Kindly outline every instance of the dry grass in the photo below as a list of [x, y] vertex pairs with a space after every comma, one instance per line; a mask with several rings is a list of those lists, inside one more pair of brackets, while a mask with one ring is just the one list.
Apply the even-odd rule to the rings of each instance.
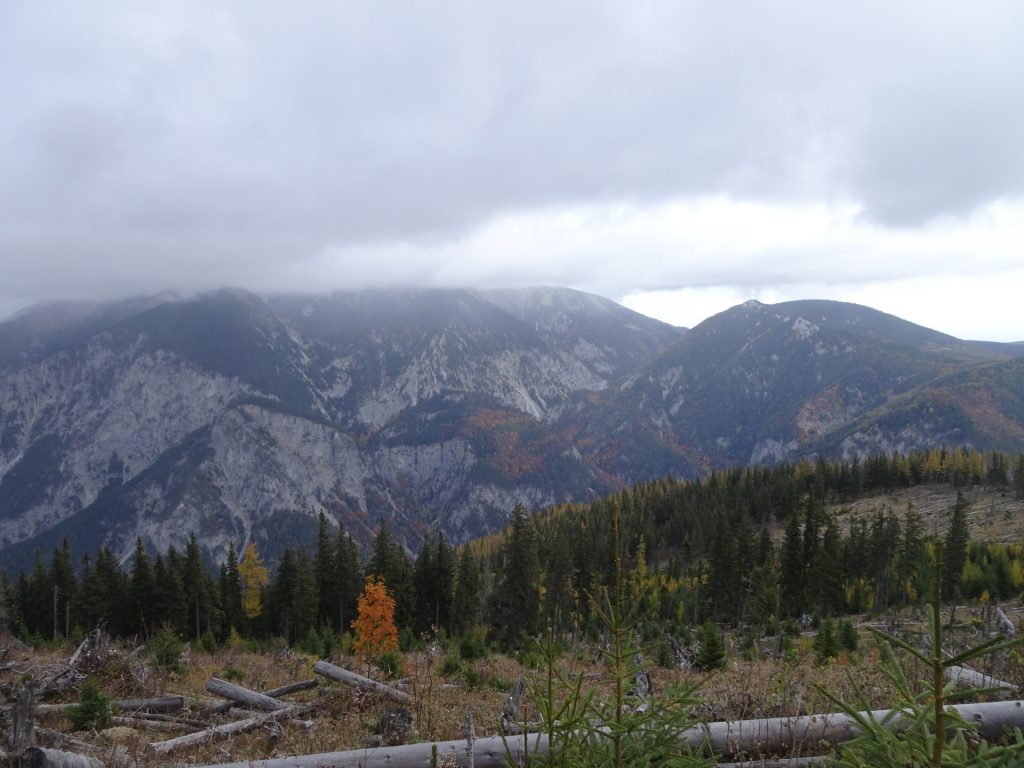
[[[813, 665], [812, 635], [795, 638], [788, 662], [765, 658], [743, 661], [734, 647], [727, 668], [709, 675], [651, 667], [655, 693], [675, 683], [699, 683], [699, 704], [692, 716], [702, 722], [799, 715], [832, 711], [836, 708], [818, 689], [822, 688], [847, 701], [856, 702], [851, 680], [867, 695], [867, 707], [883, 708], [895, 698], [878, 665], [878, 652], [865, 641], [863, 651], [821, 667]], [[84, 739], [109, 747], [118, 742], [139, 759], [140, 766], [204, 764], [268, 757], [357, 749], [380, 744], [383, 718], [394, 706], [339, 684], [323, 680], [317, 688], [288, 698], [312, 705], [310, 729], [293, 722], [276, 732], [265, 729], [206, 744], [168, 757], [154, 757], [146, 752], [146, 744], [170, 737], [165, 733], [120, 728], [99, 734], [81, 734]], [[475, 662], [463, 661], [457, 673], [441, 675], [446, 653], [436, 646], [430, 651], [404, 654], [404, 687], [413, 698], [413, 727], [406, 737], [408, 741], [437, 741], [464, 738], [467, 709], [473, 708], [477, 736], [497, 734], [501, 709], [510, 687], [521, 675], [537, 684], [544, 680], [545, 670], [524, 670], [515, 660], [498, 654]], [[164, 691], [183, 694], [189, 703], [190, 716], [198, 718], [209, 696], [204, 689], [209, 677], [229, 677], [249, 688], [263, 690], [313, 677], [314, 658], [299, 654], [258, 655], [235, 650], [212, 654], [192, 651], [186, 673], [163, 679], [151, 673], [142, 684], [126, 682], [124, 666], [112, 652], [105, 663], [93, 659], [90, 671], [111, 698], [154, 696]], [[610, 682], [596, 648], [582, 648], [558, 661], [573, 674], [584, 675], [588, 687], [601, 697]], [[69, 648], [31, 654], [35, 670], [68, 659]], [[64, 730], [69, 727], [63, 715], [46, 715], [41, 725]], [[1005, 673], [1013, 680], [1024, 675], [1018, 663]], [[0, 673], [0, 685], [12, 682], [8, 672]], [[230, 716], [221, 714], [215, 722], [229, 722]], [[352, 659], [336, 658], [338, 664], [351, 664]], [[357, 672], [365, 673], [365, 666], [351, 665]], [[963, 608], [957, 616], [972, 619]], [[534, 707], [526, 701], [527, 718]]]

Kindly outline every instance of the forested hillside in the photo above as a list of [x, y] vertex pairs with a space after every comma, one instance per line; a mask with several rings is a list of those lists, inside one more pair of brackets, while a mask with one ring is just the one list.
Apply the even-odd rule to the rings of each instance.
[[[1020, 519], [1024, 504], [1024, 456], [956, 449], [834, 463], [825, 460], [713, 473], [706, 481], [650, 481], [590, 504], [555, 507], [533, 517], [520, 510], [504, 533], [454, 550], [440, 531], [429, 536], [417, 556], [411, 559], [386, 526], [380, 528], [365, 559], [344, 529], [333, 529], [323, 515], [314, 549], [286, 549], [271, 578], [254, 545], [240, 555], [233, 550], [216, 573], [206, 568], [195, 534], [184, 551], [150, 552], [139, 542], [131, 558], [121, 565], [107, 548], [95, 553], [74, 553], [66, 542], [46, 558], [39, 552], [33, 569], [4, 577], [5, 622], [19, 633], [50, 638], [102, 623], [117, 635], [147, 634], [164, 625], [215, 646], [234, 632], [254, 638], [282, 637], [288, 644], [331, 645], [350, 629], [366, 576], [380, 577], [395, 600], [395, 619], [406, 645], [433, 631], [490, 641], [510, 649], [549, 626], [557, 635], [597, 633], [600, 626], [591, 598], [602, 594], [614, 570], [613, 509], [619, 526], [623, 565], [636, 615], [647, 628], [680, 635], [709, 619], [765, 633], [800, 615], [832, 616], [921, 605], [937, 578], [945, 600], [997, 601], [1018, 597], [1024, 587], [1024, 548], [1017, 534], [990, 541], [972, 535], [976, 521], [991, 517], [998, 497], [1003, 534]], [[930, 501], [926, 511], [913, 506], [914, 488]], [[936, 544], [944, 548], [941, 571], [935, 568]]]

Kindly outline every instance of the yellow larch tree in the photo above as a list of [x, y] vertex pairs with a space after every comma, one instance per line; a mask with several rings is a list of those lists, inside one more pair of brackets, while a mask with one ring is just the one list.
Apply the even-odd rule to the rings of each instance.
[[247, 617], [251, 619], [259, 616], [262, 612], [261, 592], [263, 587], [269, 583], [269, 570], [265, 567], [254, 543], [250, 541], [246, 548], [238, 569], [243, 591], [243, 609]]

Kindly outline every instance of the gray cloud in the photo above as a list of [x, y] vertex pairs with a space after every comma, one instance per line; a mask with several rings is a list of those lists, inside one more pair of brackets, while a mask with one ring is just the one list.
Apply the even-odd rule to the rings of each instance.
[[[0, 300], [250, 283], [261, 288], [307, 275], [332, 249], [345, 251], [349, 279], [374, 268], [357, 257], [362, 244], [411, 241], [427, 246], [463, 236], [499, 216], [546, 208], [623, 201], [642, 206], [672, 199], [720, 196], [776, 204], [857, 203], [870, 223], [911, 229], [940, 216], [963, 216], [994, 200], [1024, 196], [1023, 57], [1018, 50], [1024, 7], [1015, 2], [885, 4], [650, 2], [399, 3], [378, 1], [303, 4], [185, 2], [159, 8], [72, 2], [5, 4], [0, 17], [0, 266], [6, 277]], [[568, 282], [582, 283], [584, 265], [573, 263], [544, 273]], [[412, 270], [416, 280], [439, 272], [429, 263]]]

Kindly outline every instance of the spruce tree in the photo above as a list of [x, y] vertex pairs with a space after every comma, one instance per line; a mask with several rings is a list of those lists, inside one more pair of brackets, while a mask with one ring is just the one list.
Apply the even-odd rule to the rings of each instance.
[[130, 605], [130, 623], [144, 636], [148, 636], [155, 628], [151, 608], [156, 586], [154, 574], [147, 552], [140, 537], [137, 537], [131, 563], [131, 573], [129, 579]]
[[480, 564], [473, 554], [468, 545], [464, 545], [460, 551], [456, 584], [454, 595], [452, 613], [452, 633], [460, 635], [464, 634], [479, 622], [480, 600], [480, 585], [481, 579]]
[[224, 626], [222, 634], [222, 640], [226, 638], [232, 629], [238, 632], [247, 631], [245, 614], [243, 606], [243, 597], [238, 558], [234, 545], [230, 543], [225, 564], [221, 567], [218, 588], [221, 603], [224, 614]]
[[343, 634], [349, 630], [351, 622], [355, 617], [357, 608], [357, 601], [363, 587], [363, 578], [360, 565], [358, 548], [342, 525], [339, 529], [335, 542], [334, 566], [335, 572], [334, 582], [337, 587], [332, 618], [336, 620], [339, 633]]
[[338, 570], [335, 561], [337, 553], [331, 538], [328, 522], [325, 514], [321, 511], [318, 521], [318, 529], [316, 553], [314, 559], [314, 567], [318, 598], [317, 613], [317, 624], [322, 627], [333, 625], [339, 598]]
[[703, 671], [710, 671], [721, 668], [725, 662], [725, 647], [720, 633], [714, 622], [708, 621], [702, 625], [698, 631], [699, 650], [696, 659], [696, 666]]
[[502, 550], [492, 600], [491, 625], [500, 644], [507, 649], [518, 647], [523, 639], [537, 633], [540, 615], [539, 606], [540, 568], [537, 534], [532, 521], [521, 506], [517, 505], [513, 512], [513, 520], [509, 538]]
[[957, 497], [953, 510], [950, 528], [944, 541], [943, 551], [942, 590], [942, 596], [945, 601], [953, 598], [960, 584], [962, 572], [967, 558], [967, 549], [969, 541], [969, 529], [967, 519], [967, 513], [968, 505], [962, 493], [958, 490]]

